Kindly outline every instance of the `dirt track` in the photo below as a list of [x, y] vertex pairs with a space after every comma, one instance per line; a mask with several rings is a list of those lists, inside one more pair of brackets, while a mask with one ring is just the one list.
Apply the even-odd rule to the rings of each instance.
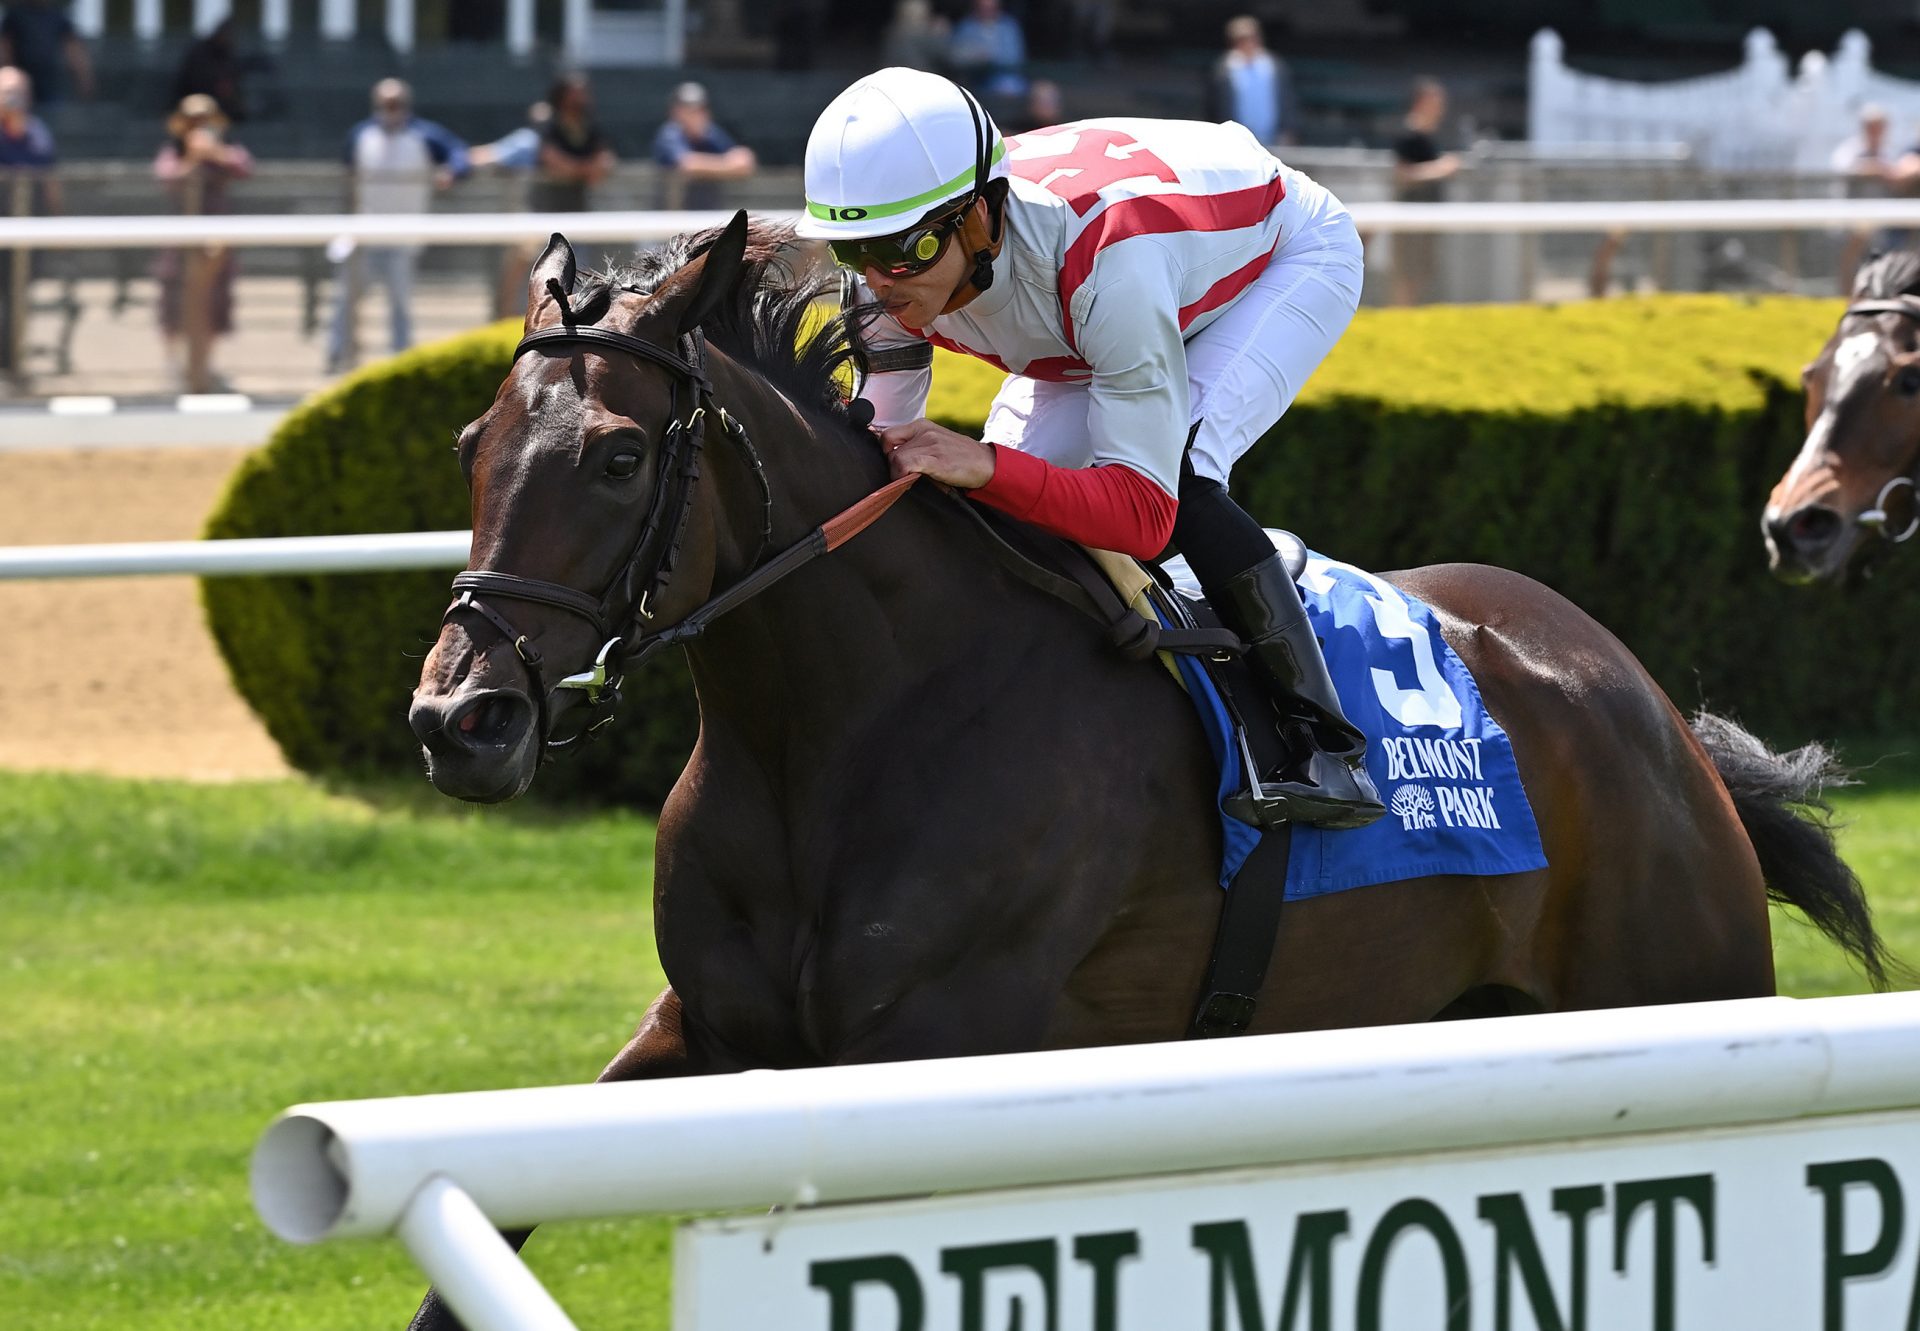
[[[225, 779], [278, 776], [288, 770], [271, 740], [234, 690], [206, 629], [195, 580], [184, 576], [15, 582], [0, 582], [0, 619], [9, 645], [0, 672], [0, 768], [81, 770], [126, 775]], [[178, 449], [0, 454], [0, 545], [192, 539], [242, 454], [240, 449]]]

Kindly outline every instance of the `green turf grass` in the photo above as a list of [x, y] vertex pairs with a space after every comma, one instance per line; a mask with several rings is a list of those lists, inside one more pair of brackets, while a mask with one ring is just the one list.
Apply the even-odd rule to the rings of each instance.
[[[140, 1327], [142, 1331], [402, 1327], [421, 1285], [399, 1245], [385, 1240], [296, 1249], [268, 1235], [246, 1197], [246, 1155], [270, 1116], [295, 1101], [584, 1081], [625, 1038], [661, 982], [650, 933], [651, 822], [615, 814], [560, 821], [536, 811], [468, 810], [433, 797], [383, 792], [378, 806], [292, 782], [213, 787], [0, 774], [0, 1327], [52, 1331]], [[582, 1326], [667, 1327], [670, 1227], [665, 1221], [549, 1226], [529, 1246], [530, 1261]], [[1845, 798], [1846, 852], [1862, 873], [1893, 945], [1920, 959], [1920, 762], [1888, 762]], [[1857, 991], [1861, 981], [1824, 942], [1789, 922], [1779, 931], [1783, 988], [1804, 995]]]
[[[0, 775], [0, 1239], [0, 1328], [400, 1328], [422, 1284], [401, 1248], [387, 1240], [297, 1250], [268, 1235], [251, 1211], [244, 1175], [251, 1144], [274, 1113], [296, 1101], [585, 1081], [625, 1039], [662, 982], [651, 941], [651, 821], [610, 814], [560, 825], [458, 808], [386, 812], [294, 782], [211, 787]], [[586, 1326], [666, 1327], [669, 1226], [642, 1221], [557, 1227], [536, 1237], [529, 1255]]]

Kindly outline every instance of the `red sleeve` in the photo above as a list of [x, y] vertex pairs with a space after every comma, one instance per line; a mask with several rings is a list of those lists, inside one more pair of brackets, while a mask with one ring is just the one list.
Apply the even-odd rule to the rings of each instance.
[[975, 499], [1051, 533], [1091, 547], [1115, 551], [1148, 560], [1165, 548], [1171, 537], [1178, 502], [1150, 478], [1121, 463], [1075, 469], [1057, 467], [1036, 456], [1015, 449], [995, 446], [995, 471], [990, 482], [968, 493]]

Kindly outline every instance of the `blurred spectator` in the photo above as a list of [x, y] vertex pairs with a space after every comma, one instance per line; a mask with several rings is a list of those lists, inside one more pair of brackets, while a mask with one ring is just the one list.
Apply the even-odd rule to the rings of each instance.
[[1830, 164], [1833, 171], [1845, 175], [1883, 180], [1888, 179], [1899, 157], [1892, 145], [1888, 112], [1879, 104], [1869, 103], [1860, 107], [1857, 131], [1839, 144], [1831, 155]]
[[[29, 75], [18, 67], [0, 67], [0, 173], [19, 168], [37, 169], [54, 166], [56, 158], [56, 142], [44, 122], [33, 114], [33, 85]], [[48, 176], [36, 182], [45, 210], [59, 212], [58, 180]], [[9, 202], [0, 207], [0, 214], [19, 211], [10, 203], [18, 194], [5, 195]]]
[[738, 144], [713, 121], [705, 88], [697, 82], [684, 82], [675, 89], [669, 107], [669, 119], [658, 129], [653, 144], [654, 162], [672, 171], [665, 207], [707, 211], [721, 207], [721, 182], [751, 177], [758, 164], [752, 149]]
[[[405, 81], [387, 77], [374, 85], [371, 95], [373, 115], [355, 125], [347, 135], [345, 156], [350, 172], [353, 211], [374, 214], [418, 214], [429, 212], [433, 191], [446, 189], [470, 171], [466, 145], [442, 126], [414, 115], [411, 89]], [[356, 357], [356, 316], [359, 297], [371, 275], [386, 288], [390, 316], [392, 352], [398, 353], [412, 345], [411, 300], [414, 271], [421, 248], [416, 245], [357, 245], [336, 243], [345, 253], [336, 253], [336, 304], [326, 361], [329, 373], [347, 368]]]
[[938, 73], [946, 67], [951, 30], [947, 20], [935, 13], [929, 0], [898, 0], [892, 19], [883, 39], [883, 64], [889, 67], [905, 67]]
[[[1444, 86], [1432, 78], [1420, 78], [1414, 84], [1409, 110], [1392, 146], [1395, 159], [1393, 173], [1395, 201], [1435, 203], [1444, 199], [1444, 183], [1458, 172], [1462, 163], [1456, 154], [1441, 151], [1436, 136], [1446, 116], [1447, 96]], [[1436, 269], [1437, 237], [1432, 233], [1400, 232], [1393, 237], [1392, 301], [1400, 306], [1416, 303], [1430, 288]]]
[[947, 57], [957, 78], [980, 95], [1018, 98], [1027, 91], [1027, 81], [1024, 71], [1027, 55], [1024, 35], [1019, 21], [1001, 10], [999, 0], [972, 0], [971, 11], [954, 26]]
[[37, 101], [42, 107], [51, 107], [66, 98], [66, 75], [70, 72], [74, 86], [82, 97], [90, 99], [94, 92], [93, 72], [87, 48], [67, 15], [50, 0], [11, 0], [0, 20], [0, 66], [13, 65], [25, 71], [31, 79]]
[[[539, 167], [542, 139], [551, 117], [551, 106], [540, 100], [528, 108], [526, 124], [495, 141], [473, 146], [469, 152], [469, 160], [476, 169], [489, 168], [529, 176]], [[501, 318], [519, 315], [524, 309], [527, 274], [536, 255], [535, 247], [525, 242], [504, 247], [500, 252], [494, 303], [494, 317]]]
[[551, 118], [551, 108], [546, 101], [538, 101], [528, 107], [526, 124], [494, 141], [469, 148], [470, 165], [477, 169], [493, 168], [505, 171], [532, 171], [539, 166], [542, 137]]
[[172, 97], [175, 102], [197, 93], [213, 97], [230, 121], [238, 122], [247, 118], [241, 91], [241, 80], [246, 67], [235, 46], [233, 20], [227, 17], [188, 47], [175, 74]]
[[1248, 129], [1265, 146], [1294, 142], [1297, 137], [1293, 82], [1286, 64], [1265, 47], [1262, 27], [1255, 17], [1242, 16], [1232, 19], [1224, 29], [1228, 47], [1213, 67], [1209, 83], [1207, 119], [1222, 122], [1236, 122]]
[[[41, 174], [56, 163], [55, 139], [42, 121], [32, 114], [32, 87], [29, 75], [15, 67], [0, 67], [0, 215], [60, 211], [59, 180]], [[25, 310], [19, 316], [22, 326], [15, 326], [15, 290], [24, 294], [31, 271], [32, 253], [22, 249], [0, 250], [0, 378], [17, 379], [21, 371], [19, 343], [24, 337]]]
[[1102, 66], [1110, 63], [1117, 8], [1115, 0], [1070, 0], [1069, 9], [1071, 48], [1076, 56], [1089, 59]]
[[1032, 83], [1025, 103], [1022, 132], [1059, 125], [1066, 121], [1062, 90], [1058, 84], [1050, 80], [1040, 79]]
[[[1914, 178], [1902, 169], [1906, 159], [1894, 148], [1888, 113], [1881, 105], [1869, 103], [1860, 107], [1857, 131], [1835, 147], [1830, 159], [1831, 169], [1846, 178], [1849, 197], [1888, 197], [1891, 193], [1913, 193]], [[1882, 251], [1905, 246], [1912, 232], [1860, 227], [1847, 233], [1837, 265], [1841, 294], [1851, 293], [1854, 274], [1869, 247]], [[1920, 158], [1915, 158], [1915, 167], [1920, 169]]]
[[[234, 252], [225, 246], [206, 245], [163, 251], [156, 268], [161, 288], [159, 315], [170, 358], [189, 393], [215, 392], [225, 385], [210, 367], [214, 338], [232, 332], [232, 296], [236, 269]], [[183, 99], [167, 121], [167, 138], [154, 161], [154, 174], [169, 187], [183, 213], [209, 215], [230, 213], [230, 183], [251, 173], [254, 160], [244, 147], [226, 142], [227, 119], [211, 96], [199, 93]], [[179, 353], [184, 341], [184, 363]]]
[[553, 114], [542, 135], [539, 159], [539, 173], [529, 197], [529, 207], [535, 212], [578, 212], [590, 209], [590, 190], [604, 181], [616, 164], [615, 152], [594, 117], [594, 106], [590, 83], [584, 74], [573, 73], [556, 80], [547, 100]]

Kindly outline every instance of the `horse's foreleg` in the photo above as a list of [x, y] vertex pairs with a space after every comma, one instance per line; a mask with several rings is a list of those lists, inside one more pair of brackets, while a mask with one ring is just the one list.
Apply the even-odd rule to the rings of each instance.
[[[671, 1077], [691, 1074], [693, 1070], [684, 1039], [680, 999], [669, 986], [654, 1000], [629, 1042], [605, 1067], [595, 1082], [608, 1082]], [[408, 1327], [408, 1331], [464, 1331], [463, 1325], [434, 1290], [430, 1288]], [[512, 1248], [518, 1253], [530, 1236], [532, 1229], [501, 1232]]]

